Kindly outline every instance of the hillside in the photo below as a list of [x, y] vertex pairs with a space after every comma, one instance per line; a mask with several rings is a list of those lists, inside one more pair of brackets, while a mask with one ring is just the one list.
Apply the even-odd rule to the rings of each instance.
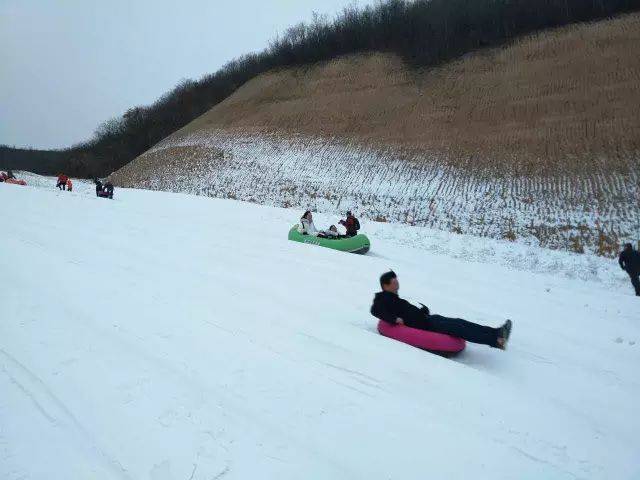
[[630, 17], [543, 34], [519, 42], [511, 47], [475, 54], [441, 68], [415, 71], [406, 68], [399, 57], [391, 55], [365, 55], [343, 58], [316, 66], [276, 71], [251, 80], [235, 94], [172, 136], [176, 139], [217, 129], [277, 131], [349, 138], [370, 144], [391, 145], [443, 154], [458, 167], [490, 167], [525, 173], [576, 171], [603, 172], [600, 156], [607, 156], [607, 169], [629, 172], [630, 153], [640, 152], [640, 84], [637, 80], [640, 69], [640, 58], [633, 49], [640, 41], [640, 14]]
[[275, 205], [334, 211], [351, 208], [370, 218], [428, 226], [460, 232], [534, 242], [554, 248], [612, 254], [621, 239], [636, 239], [640, 232], [639, 204], [640, 134], [640, 59], [635, 50], [640, 38], [640, 15], [635, 14], [595, 23], [577, 25], [520, 39], [507, 47], [479, 52], [436, 68], [410, 69], [394, 54], [369, 54], [345, 57], [311, 66], [276, 70], [249, 81], [234, 94], [117, 172], [112, 178], [121, 185], [236, 198]]
[[[64, 479], [207, 480], [282, 479], [477, 479], [634, 479], [638, 472], [637, 411], [640, 326], [637, 320], [637, 303], [623, 271], [604, 259], [398, 225], [362, 222], [373, 243], [370, 255], [358, 256], [286, 241], [286, 234], [294, 216], [291, 210], [171, 193], [118, 189], [114, 201], [95, 198], [92, 186], [78, 181], [73, 193], [56, 191], [54, 181], [21, 174], [34, 188], [0, 184], [0, 202], [7, 227], [0, 236], [0, 251], [4, 252], [0, 294], [0, 479]], [[391, 266], [400, 274], [403, 297], [427, 303], [433, 311], [496, 325], [509, 316], [516, 324], [507, 352], [470, 344], [460, 357], [444, 359], [379, 336], [368, 310], [379, 274]], [[324, 226], [334, 218], [319, 215], [316, 222]], [[501, 264], [501, 254], [514, 265]]]

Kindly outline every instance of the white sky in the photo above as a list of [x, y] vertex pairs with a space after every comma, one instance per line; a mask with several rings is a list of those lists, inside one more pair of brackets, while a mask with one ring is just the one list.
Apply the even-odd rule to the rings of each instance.
[[[226, 62], [242, 54], [263, 49], [277, 33], [298, 22], [310, 20], [314, 11], [331, 16], [353, 1], [344, 0], [186, 0], [0, 0], [0, 144], [43, 148], [64, 147], [89, 138], [99, 123], [109, 118], [121, 115], [127, 108], [152, 102], [184, 78], [200, 78], [203, 74], [213, 72]], [[360, 5], [370, 2], [360, 0]]]

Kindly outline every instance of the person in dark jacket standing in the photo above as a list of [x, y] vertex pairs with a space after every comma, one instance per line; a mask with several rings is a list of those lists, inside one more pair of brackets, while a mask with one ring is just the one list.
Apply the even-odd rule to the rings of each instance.
[[94, 178], [94, 182], [96, 187], [96, 194], [98, 197], [105, 198], [113, 199], [114, 186], [111, 182], [107, 181], [103, 184], [98, 178]]
[[346, 228], [346, 237], [352, 237], [357, 235], [360, 228], [360, 224], [357, 218], [353, 215], [351, 211], [348, 211], [346, 220], [341, 220], [338, 222]]
[[403, 325], [413, 328], [451, 335], [475, 343], [487, 345], [504, 350], [508, 342], [512, 327], [512, 320], [507, 320], [504, 325], [498, 328], [487, 327], [457, 318], [452, 318], [431, 314], [428, 308], [423, 305], [419, 308], [398, 296], [399, 284], [396, 274], [392, 271], [388, 271], [380, 277], [380, 283], [382, 290], [375, 295], [371, 311], [372, 316], [393, 325]]
[[107, 198], [112, 199], [113, 199], [114, 190], [114, 186], [113, 185], [110, 181], [106, 181], [103, 191], [105, 192]]
[[634, 287], [636, 296], [640, 296], [640, 252], [634, 250], [632, 244], [626, 243], [624, 249], [620, 254], [618, 260], [621, 268], [627, 272], [630, 277], [633, 287]]
[[103, 185], [101, 181], [98, 178], [94, 178], [94, 182], [96, 191], [96, 196], [100, 197], [103, 191]]

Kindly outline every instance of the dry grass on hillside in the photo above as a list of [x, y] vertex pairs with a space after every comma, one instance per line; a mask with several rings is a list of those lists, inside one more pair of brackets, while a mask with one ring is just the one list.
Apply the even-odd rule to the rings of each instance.
[[536, 243], [548, 247], [613, 256], [622, 240], [638, 240], [640, 221], [640, 14], [584, 25], [579, 25], [526, 38], [505, 48], [479, 52], [436, 69], [417, 71], [408, 69], [398, 57], [386, 54], [353, 56], [318, 65], [269, 73], [250, 81], [230, 97], [117, 172], [113, 178], [119, 185], [186, 192], [329, 212], [353, 209], [363, 216], [483, 236]]
[[178, 132], [173, 137], [209, 129], [239, 128], [248, 131], [288, 131], [317, 135], [355, 138], [369, 143], [401, 145], [446, 155], [458, 165], [505, 168], [518, 173], [553, 173], [587, 169], [629, 171], [628, 154], [640, 151], [640, 15], [630, 15], [609, 21], [570, 27], [524, 39], [506, 48], [477, 53], [437, 69], [413, 71], [405, 67], [397, 57], [382, 54], [342, 58], [325, 64], [270, 73], [250, 81], [229, 98]]

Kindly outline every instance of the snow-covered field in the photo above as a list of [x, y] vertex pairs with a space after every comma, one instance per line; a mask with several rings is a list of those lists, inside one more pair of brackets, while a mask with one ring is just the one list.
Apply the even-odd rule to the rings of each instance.
[[[394, 225], [368, 222], [363, 226], [372, 239], [372, 253], [358, 256], [286, 241], [287, 229], [300, 216], [298, 211], [188, 195], [119, 189], [113, 201], [95, 198], [92, 185], [76, 182], [74, 193], [55, 191], [52, 179], [27, 178], [33, 188], [0, 184], [0, 258], [0, 479], [133, 479], [166, 480], [259, 479], [640, 479], [640, 376], [640, 306], [624, 273], [608, 260]], [[392, 266], [400, 276], [402, 296], [429, 304], [433, 311], [495, 325], [510, 317], [516, 323], [508, 352], [472, 345], [456, 359], [441, 358], [379, 336], [368, 312], [379, 274]], [[336, 219], [320, 216], [317, 223], [322, 226]]]

